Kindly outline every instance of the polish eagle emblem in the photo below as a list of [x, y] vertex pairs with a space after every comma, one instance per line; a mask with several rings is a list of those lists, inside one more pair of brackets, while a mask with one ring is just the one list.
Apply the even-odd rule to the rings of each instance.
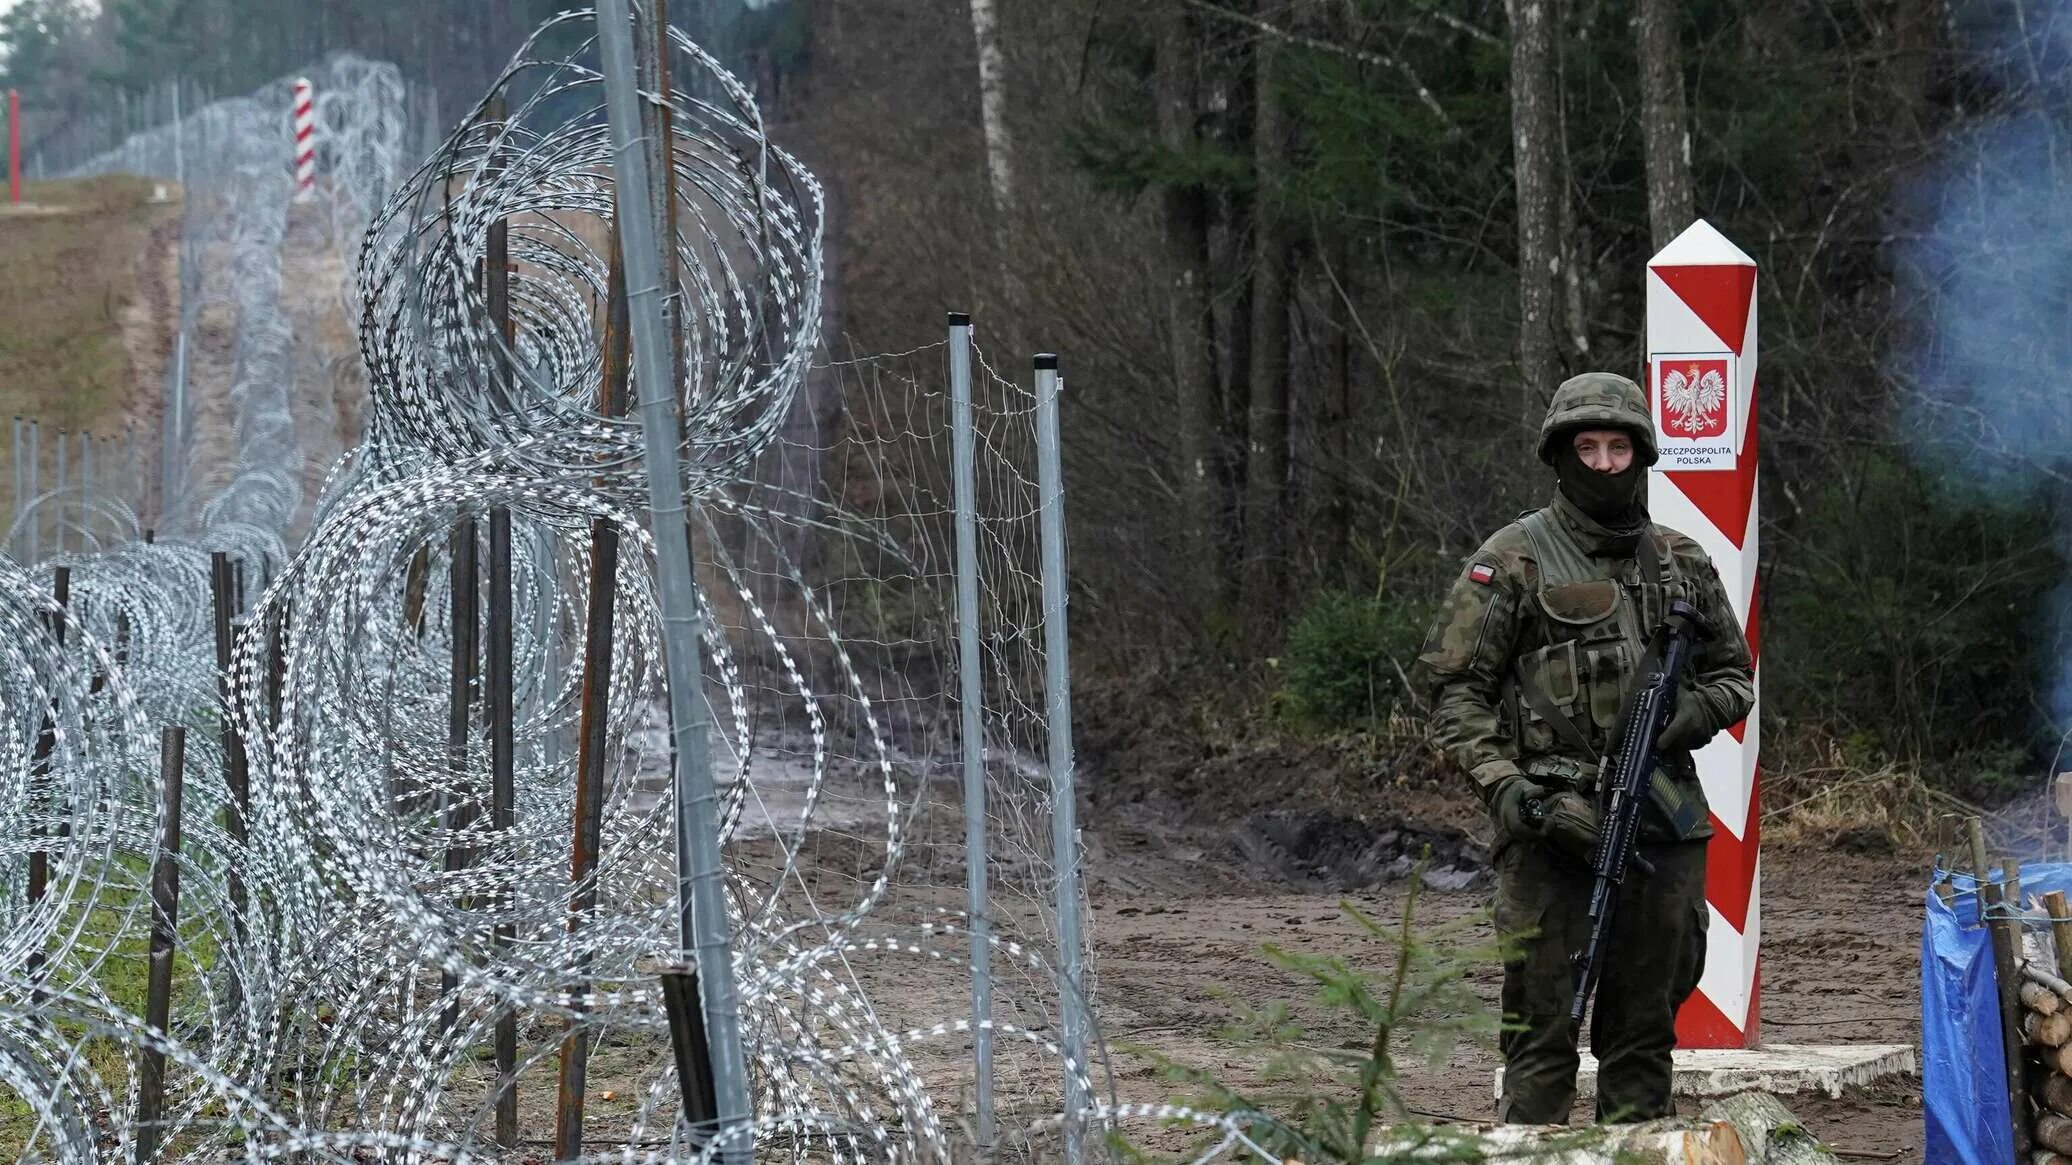
[[1668, 429], [1679, 434], [1692, 437], [1715, 435], [1725, 430], [1723, 410], [1727, 397], [1727, 383], [1722, 362], [1705, 362], [1665, 370], [1661, 383], [1661, 405], [1669, 420]]

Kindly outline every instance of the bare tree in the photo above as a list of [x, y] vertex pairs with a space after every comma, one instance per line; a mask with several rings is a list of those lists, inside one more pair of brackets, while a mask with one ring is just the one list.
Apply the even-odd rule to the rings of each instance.
[[1286, 583], [1286, 526], [1288, 521], [1290, 344], [1289, 313], [1293, 232], [1272, 185], [1286, 166], [1290, 130], [1275, 81], [1274, 64], [1280, 50], [1274, 38], [1262, 38], [1257, 46], [1253, 141], [1258, 193], [1255, 203], [1252, 271], [1248, 467], [1245, 478], [1248, 500], [1244, 539], [1248, 556], [1246, 607], [1268, 626], [1275, 624]]
[[1014, 205], [1013, 146], [1006, 120], [1006, 93], [1005, 64], [993, 0], [968, 0], [977, 49], [981, 118], [989, 179], [998, 216], [1004, 222], [1011, 218]]
[[1555, 70], [1555, 25], [1553, 0], [1505, 0], [1512, 31], [1510, 82], [1517, 218], [1519, 293], [1519, 350], [1523, 389], [1521, 415], [1529, 416], [1541, 395], [1551, 390], [1558, 375], [1556, 324], [1556, 287], [1561, 251], [1557, 236], [1559, 193], [1556, 152], [1559, 132]]
[[[1182, 181], [1169, 184], [1163, 189], [1165, 253], [1168, 280], [1168, 329], [1180, 427], [1184, 503], [1196, 576], [1207, 584], [1210, 607], [1228, 608], [1236, 599], [1237, 513], [1219, 377], [1210, 273], [1210, 209], [1208, 193], [1198, 184]], [[1199, 49], [1192, 20], [1179, 3], [1163, 4], [1157, 17], [1156, 74], [1157, 126], [1162, 147], [1177, 156], [1187, 156], [1199, 151]]]
[[1691, 173], [1691, 144], [1679, 52], [1677, 0], [1639, 0], [1636, 24], [1650, 229], [1653, 246], [1659, 250], [1690, 224], [1695, 217]]

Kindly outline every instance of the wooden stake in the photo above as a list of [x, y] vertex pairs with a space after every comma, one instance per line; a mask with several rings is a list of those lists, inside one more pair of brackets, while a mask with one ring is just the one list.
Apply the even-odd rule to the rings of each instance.
[[2032, 1142], [2027, 1113], [2026, 1087], [2022, 1059], [2021, 1011], [2017, 957], [2018, 942], [2012, 922], [2002, 913], [2002, 886], [1988, 881], [1982, 820], [1975, 816], [1968, 818], [1966, 824], [1976, 874], [1980, 917], [1989, 932], [1993, 955], [1996, 987], [2000, 1006], [2004, 1064], [2009, 1103], [2007, 1114], [2018, 1159], [2028, 1155]]
[[[1981, 892], [1990, 878], [1982, 821], [1977, 815], [1966, 818], [1966, 830], [1969, 850], [1972, 862], [1972, 873]], [[1980, 911], [1979, 920], [1982, 925], [1986, 922], [1984, 897], [1982, 892], [1977, 899]]]
[[2054, 781], [2053, 788], [2055, 806], [2062, 817], [2066, 818], [2066, 860], [2072, 860], [2072, 771], [2058, 773]]
[[2052, 891], [2042, 896], [2042, 902], [2052, 921], [2051, 927], [2059, 977], [2072, 982], [2072, 904], [2068, 904], [2066, 893], [2059, 891]]

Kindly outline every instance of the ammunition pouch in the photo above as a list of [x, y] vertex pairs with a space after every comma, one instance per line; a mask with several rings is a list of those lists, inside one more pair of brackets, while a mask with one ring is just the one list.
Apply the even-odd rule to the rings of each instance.
[[1537, 784], [1551, 790], [1567, 789], [1591, 795], [1595, 792], [1596, 766], [1576, 758], [1552, 754], [1534, 756], [1520, 761], [1520, 770]]

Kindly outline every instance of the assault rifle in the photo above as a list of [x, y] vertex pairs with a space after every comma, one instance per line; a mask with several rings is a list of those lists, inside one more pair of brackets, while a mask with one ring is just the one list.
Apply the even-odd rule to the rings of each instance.
[[1577, 983], [1570, 1014], [1572, 1028], [1580, 1030], [1586, 1007], [1600, 974], [1606, 940], [1629, 866], [1650, 875], [1653, 868], [1635, 851], [1638, 828], [1656, 766], [1655, 743], [1674, 712], [1678, 680], [1688, 660], [1694, 639], [1707, 631], [1703, 617], [1685, 601], [1674, 601], [1661, 632], [1665, 637], [1658, 667], [1643, 677], [1627, 720], [1622, 748], [1608, 760], [1608, 783], [1601, 772], [1599, 795], [1604, 798], [1601, 824], [1592, 860], [1594, 883], [1589, 909], [1590, 931], [1586, 948], [1575, 957]]

